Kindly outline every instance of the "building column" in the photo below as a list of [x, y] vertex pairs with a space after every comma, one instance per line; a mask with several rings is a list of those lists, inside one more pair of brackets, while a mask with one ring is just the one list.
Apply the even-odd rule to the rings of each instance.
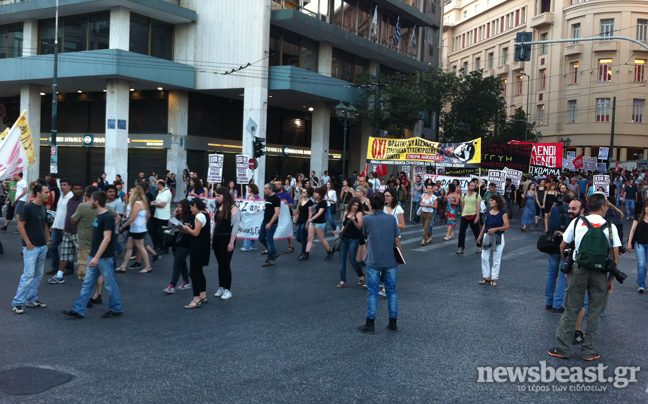
[[615, 146], [612, 150], [609, 151], [611, 158], [618, 161], [617, 156], [618, 156], [617, 149]]
[[[331, 108], [324, 103], [317, 103], [314, 107], [312, 114], [311, 154], [311, 161], [310, 170], [315, 171], [318, 178], [321, 178], [324, 172], [328, 170], [329, 150]], [[350, 153], [347, 149], [347, 155]]]
[[175, 90], [168, 93], [168, 132], [172, 138], [171, 147], [167, 152], [167, 169], [176, 174], [176, 192], [175, 201], [179, 201], [184, 198], [184, 193], [186, 185], [183, 179], [182, 172], [187, 166], [187, 156], [186, 145], [188, 129], [188, 93], [184, 91], [179, 91]]
[[591, 157], [591, 147], [585, 147], [584, 150], [584, 154], [582, 154], [586, 157]]
[[318, 57], [318, 73], [326, 76], [331, 77], [333, 72], [332, 71], [333, 48], [332, 44], [324, 42], [320, 42], [319, 45], [317, 59]]
[[23, 44], [22, 55], [23, 57], [34, 56], [38, 55], [38, 51], [40, 47], [39, 39], [39, 31], [38, 20], [34, 19], [29, 19], [24, 21], [23, 30]]
[[[41, 99], [39, 86], [32, 84], [24, 84], [21, 86], [20, 101], [20, 111], [27, 111], [26, 116], [30, 129], [32, 138], [35, 160], [25, 173], [27, 182], [34, 181], [39, 178], [40, 164], [40, 153], [41, 115]], [[47, 170], [49, 171], [49, 166]]]
[[644, 149], [643, 152], [643, 159], [648, 159], [648, 149]]
[[619, 149], [619, 161], [627, 161], [628, 159], [627, 152], [627, 148], [623, 147]]
[[576, 157], [581, 156], [579, 155], [583, 154], [583, 147], [576, 147]]
[[[350, 139], [349, 149], [353, 151], [352, 153], [347, 153], [349, 161], [347, 172], [349, 176], [355, 171], [361, 172], [363, 169], [366, 163], [367, 150], [370, 136], [372, 136], [373, 127], [366, 124], [361, 124], [357, 119], [351, 131], [353, 134]], [[357, 124], [357, 131], [355, 129]]]
[[129, 51], [130, 49], [130, 10], [122, 7], [115, 7], [110, 10], [110, 30], [109, 49], [119, 49]]
[[[247, 156], [253, 159], [253, 135], [257, 137], [266, 139], [267, 115], [268, 87], [249, 87], [244, 89], [243, 133], [242, 138], [243, 150], [242, 154]], [[248, 177], [253, 179], [261, 191], [265, 181], [266, 155], [257, 159], [258, 165], [256, 170], [248, 170]], [[253, 129], [252, 133], [247, 129]]]
[[109, 181], [113, 181], [117, 173], [121, 175], [127, 190], [130, 186], [128, 176], [128, 147], [129, 133], [128, 128], [130, 92], [128, 82], [121, 80], [108, 80], [107, 85], [106, 101], [105, 166], [104, 170]]

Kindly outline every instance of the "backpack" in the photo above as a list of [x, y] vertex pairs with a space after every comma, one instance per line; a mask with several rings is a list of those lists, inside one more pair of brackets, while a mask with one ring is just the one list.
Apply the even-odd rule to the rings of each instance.
[[[608, 253], [611, 245], [611, 237], [612, 237], [610, 225], [608, 221], [599, 228], [592, 226], [590, 222], [584, 217], [580, 217], [575, 220], [582, 220], [588, 228], [587, 232], [582, 239], [576, 254], [576, 261], [579, 266], [591, 269], [602, 270], [605, 268], [608, 257]], [[609, 237], [605, 234], [605, 229], [608, 229]], [[574, 231], [576, 231], [577, 222], [574, 227]]]

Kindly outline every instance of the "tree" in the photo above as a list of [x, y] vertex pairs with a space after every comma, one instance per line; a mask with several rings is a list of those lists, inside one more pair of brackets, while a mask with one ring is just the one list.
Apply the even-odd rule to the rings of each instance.
[[460, 84], [460, 80], [457, 75], [451, 72], [447, 72], [439, 68], [431, 68], [422, 75], [422, 83], [424, 98], [426, 104], [427, 110], [438, 116], [440, 116], [445, 105], [449, 103], [458, 89]]
[[417, 81], [417, 75], [406, 75], [398, 73], [390, 76], [381, 76], [380, 79], [373, 75], [367, 73], [356, 78], [356, 85], [362, 89], [361, 93], [356, 102], [359, 117], [363, 123], [386, 130], [390, 137], [403, 138], [407, 129], [413, 129], [414, 125], [421, 119], [420, 115], [425, 105]]
[[442, 112], [441, 117], [441, 123], [443, 127], [443, 141], [461, 142], [480, 137], [489, 140], [494, 137], [494, 133], [501, 124], [501, 116], [506, 113], [506, 102], [502, 94], [502, 87], [499, 77], [484, 77], [481, 70], [466, 74], [462, 72], [459, 78], [459, 84], [455, 93], [450, 102], [451, 110]]
[[[496, 136], [492, 140], [496, 142], [504, 143], [513, 140], [525, 140], [525, 128], [527, 124], [527, 115], [522, 107], [516, 109], [514, 115], [508, 118]], [[529, 122], [527, 141], [532, 142], [538, 142], [542, 132], [538, 132], [535, 126], [535, 122]]]

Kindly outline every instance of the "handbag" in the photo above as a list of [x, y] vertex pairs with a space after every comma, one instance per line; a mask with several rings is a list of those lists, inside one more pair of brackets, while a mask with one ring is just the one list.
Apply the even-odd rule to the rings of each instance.
[[334, 243], [332, 247], [332, 249], [334, 252], [338, 252], [340, 249], [341, 244], [342, 240], [342, 236], [347, 227], [350, 222], [345, 225], [344, 225]]
[[417, 208], [416, 214], [417, 216], [421, 216], [422, 212], [422, 208], [420, 205], [418, 209]]
[[548, 254], [560, 254], [560, 241], [563, 239], [560, 237], [556, 237], [546, 234], [542, 234], [539, 238], [537, 242], [537, 248], [540, 252]]

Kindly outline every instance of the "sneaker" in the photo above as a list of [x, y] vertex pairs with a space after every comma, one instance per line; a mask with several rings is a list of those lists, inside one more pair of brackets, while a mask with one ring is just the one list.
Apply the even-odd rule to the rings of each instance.
[[131, 269], [139, 269], [143, 268], [143, 264], [136, 262], [135, 263], [129, 266], [128, 268]]
[[645, 293], [645, 289], [643, 287], [639, 287], [638, 289], [638, 293], [643, 294]]
[[583, 344], [584, 340], [584, 334], [582, 331], [578, 330], [575, 331], [575, 336], [572, 343], [574, 345], [578, 345]]
[[560, 359], [567, 359], [570, 357], [564, 356], [556, 352], [556, 348], [552, 348], [547, 351], [547, 352], [549, 355]]
[[251, 247], [251, 250], [256, 251], [257, 249], [257, 247]]
[[3, 231], [7, 231], [7, 226], [4, 226], [0, 229]]
[[590, 357], [583, 357], [582, 359], [585, 361], [594, 361], [600, 359], [600, 357], [601, 357], [599, 353], [595, 353]]
[[222, 300], [227, 300], [231, 298], [232, 297], [232, 293], [229, 290], [225, 289], [224, 290], [221, 297]]
[[37, 300], [37, 301], [32, 302], [30, 303], [26, 303], [25, 306], [29, 308], [45, 308], [48, 306], [44, 303], [42, 303]]
[[168, 294], [172, 294], [176, 292], [176, 289], [172, 286], [170, 285], [163, 289], [163, 292]]
[[477, 247], [475, 251], [475, 253], [480, 253], [482, 252], [482, 248], [481, 247]]
[[49, 284], [61, 284], [65, 282], [63, 278], [59, 278], [58, 276], [51, 277], [48, 281]]
[[253, 250], [254, 249], [250, 248], [241, 247], [240, 250], [244, 252], [248, 252]]
[[217, 291], [214, 295], [214, 297], [219, 297], [223, 296], [223, 294], [225, 290], [221, 287], [219, 287]]
[[24, 310], [23, 310], [22, 306], [14, 306], [13, 305], [12, 310], [15, 314], [23, 314]]
[[457, 251], [456, 254], [463, 254], [464, 252], [464, 247], [460, 247]]
[[178, 291], [187, 290], [191, 288], [191, 284], [186, 282], [183, 282], [177, 289]]
[[548, 310], [548, 311], [553, 309], [553, 306], [551, 305], [545, 305], [545, 309]]
[[387, 297], [386, 293], [384, 289], [380, 289], [378, 293], [378, 295], [383, 297]]
[[124, 313], [122, 312], [115, 312], [111, 310], [102, 315], [102, 318], [109, 318], [121, 316]]
[[72, 317], [76, 319], [83, 319], [84, 317], [85, 316], [81, 315], [73, 310], [65, 311], [65, 309], [62, 313], [70, 317]]

